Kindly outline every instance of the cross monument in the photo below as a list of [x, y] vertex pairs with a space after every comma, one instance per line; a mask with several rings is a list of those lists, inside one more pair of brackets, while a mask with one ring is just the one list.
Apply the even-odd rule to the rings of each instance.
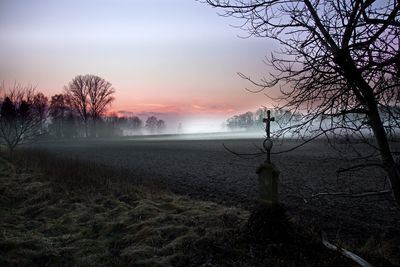
[[263, 143], [263, 147], [267, 152], [267, 160], [262, 164], [258, 168], [256, 172], [258, 175], [258, 187], [259, 195], [258, 199], [260, 203], [269, 204], [275, 204], [279, 202], [278, 188], [279, 178], [280, 172], [270, 160], [270, 154], [273, 143], [270, 136], [270, 122], [275, 120], [270, 114], [270, 109], [267, 112], [267, 118], [264, 118], [263, 121], [266, 125], [265, 132], [266, 130], [266, 137]]
[[270, 163], [270, 153], [273, 143], [270, 137], [270, 123], [271, 121], [275, 121], [275, 118], [270, 116], [270, 110], [267, 110], [267, 118], [263, 118], [263, 123], [266, 123], [266, 127], [265, 129], [267, 137], [264, 141], [263, 144], [264, 149], [266, 149], [267, 153], [267, 162]]

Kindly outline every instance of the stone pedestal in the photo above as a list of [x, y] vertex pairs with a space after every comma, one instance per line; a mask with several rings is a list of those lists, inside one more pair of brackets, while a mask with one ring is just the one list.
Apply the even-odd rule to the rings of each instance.
[[258, 178], [258, 186], [259, 194], [258, 201], [262, 203], [277, 204], [279, 200], [278, 189], [279, 178], [280, 172], [272, 163], [265, 162], [259, 166], [257, 170]]

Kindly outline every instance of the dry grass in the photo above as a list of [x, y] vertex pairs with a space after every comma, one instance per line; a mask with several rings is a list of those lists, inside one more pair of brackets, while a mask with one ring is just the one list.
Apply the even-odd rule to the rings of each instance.
[[241, 209], [222, 206], [214, 203], [197, 201], [163, 191], [153, 185], [140, 187], [130, 184], [127, 177], [121, 173], [117, 174], [106, 167], [88, 163], [51, 159], [37, 152], [15, 155], [16, 168], [5, 160], [0, 160], [0, 266], [176, 266], [352, 266], [341, 257], [322, 248], [314, 234], [303, 231], [287, 221], [284, 225], [289, 232], [282, 241], [276, 236], [269, 238], [271, 231], [256, 235], [246, 224], [250, 212]]
[[[89, 171], [94, 165], [76, 162], [64, 162], [54, 166], [59, 170], [79, 175], [69, 180], [63, 180], [70, 174], [64, 174], [50, 179], [49, 169], [45, 169], [46, 175], [26, 170], [29, 166], [25, 165], [24, 170], [16, 172], [8, 162], [1, 161], [0, 195], [0, 213], [2, 217], [0, 224], [1, 233], [0, 246], [0, 266], [57, 265], [98, 266], [119, 266], [123, 265], [146, 266], [185, 266], [192, 261], [190, 254], [185, 254], [185, 248], [201, 239], [213, 239], [230, 231], [245, 221], [248, 213], [240, 209], [222, 207], [210, 202], [201, 202], [145, 187], [140, 188], [127, 184], [123, 178], [106, 172], [97, 165], [94, 173], [102, 174], [100, 181], [90, 178]], [[40, 166], [45, 167], [51, 160], [41, 158]], [[38, 165], [30, 160], [31, 169], [37, 169]]]
[[[13, 162], [21, 171], [30, 172], [40, 172], [53, 182], [59, 184], [63, 188], [69, 191], [96, 192], [116, 192], [128, 194], [136, 193], [137, 185], [133, 186], [129, 179], [129, 175], [123, 170], [117, 171], [106, 166], [97, 163], [86, 161], [81, 161], [77, 159], [60, 159], [49, 156], [46, 152], [39, 150], [21, 150], [13, 154]], [[155, 185], [151, 186], [149, 180], [146, 187], [150, 188], [157, 189]]]

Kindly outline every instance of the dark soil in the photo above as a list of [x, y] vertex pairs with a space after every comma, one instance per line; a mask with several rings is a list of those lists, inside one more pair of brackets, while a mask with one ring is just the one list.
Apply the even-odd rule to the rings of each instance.
[[[400, 264], [400, 211], [389, 194], [362, 198], [356, 198], [337, 196], [311, 197], [316, 193], [325, 192], [338, 192], [359, 193], [367, 191], [379, 191], [389, 188], [383, 171], [375, 167], [372, 167], [344, 173], [337, 177], [336, 171], [356, 163], [343, 156], [338, 156], [325, 142], [316, 142], [289, 153], [272, 155], [272, 161], [281, 171], [280, 197], [287, 210], [290, 220], [307, 227], [327, 232], [330, 241], [360, 252], [374, 254], [390, 259], [393, 263]], [[232, 205], [249, 209], [253, 206], [253, 202], [257, 195], [255, 169], [265, 158], [242, 159], [225, 150], [222, 145], [223, 143], [233, 150], [246, 153], [258, 151], [254, 145], [260, 145], [263, 140], [160, 140], [151, 138], [144, 140], [137, 139], [129, 140], [96, 140], [72, 142], [51, 142], [36, 144], [36, 148], [44, 149], [55, 156], [76, 158], [93, 161], [111, 166], [120, 171], [129, 173], [133, 183], [140, 183], [145, 180], [160, 184], [177, 193], [203, 200], [215, 201], [227, 205]], [[288, 142], [282, 145], [275, 144], [274, 151], [285, 150], [297, 144]], [[368, 148], [357, 145], [360, 150]]]
[[[81, 187], [66, 179], [79, 180], [84, 185], [93, 181], [86, 171], [97, 165], [74, 164], [81, 173], [74, 177], [63, 177], [70, 163], [64, 160], [48, 161], [56, 164], [64, 162], [66, 166], [57, 168], [62, 177], [50, 175], [54, 167], [42, 163], [42, 173], [11, 165], [0, 158], [0, 266], [158, 266], [163, 267], [214, 266], [356, 266], [341, 255], [324, 248], [316, 236], [291, 222], [287, 219], [283, 206], [264, 207], [253, 211], [249, 219], [249, 212], [239, 208], [228, 207], [214, 203], [195, 200], [145, 186], [137, 187], [120, 180], [101, 178], [104, 183], [112, 184], [112, 187], [94, 183], [92, 188]], [[379, 262], [387, 264], [385, 260], [380, 257]]]

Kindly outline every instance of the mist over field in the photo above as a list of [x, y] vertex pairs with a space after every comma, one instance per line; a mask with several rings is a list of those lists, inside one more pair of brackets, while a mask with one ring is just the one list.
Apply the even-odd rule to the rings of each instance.
[[400, 0], [150, 0], [0, 0], [0, 266], [20, 267], [45, 266], [229, 267], [302, 266], [343, 267], [400, 266]]

